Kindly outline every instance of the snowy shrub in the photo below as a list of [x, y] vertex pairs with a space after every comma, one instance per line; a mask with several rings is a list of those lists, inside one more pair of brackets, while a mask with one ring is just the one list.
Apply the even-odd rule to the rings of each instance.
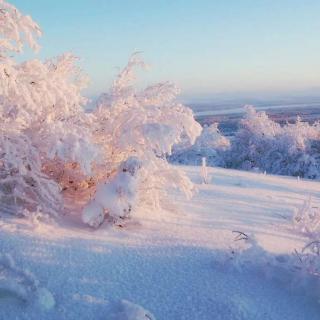
[[209, 126], [205, 125], [200, 136], [196, 140], [194, 144], [190, 144], [189, 140], [184, 140], [179, 144], [174, 146], [173, 153], [169, 158], [171, 162], [176, 163], [199, 165], [202, 163], [202, 158], [205, 157], [208, 165], [221, 165], [221, 157], [224, 153], [225, 150], [229, 148], [230, 144], [229, 139], [223, 136], [220, 132], [218, 128], [218, 123], [214, 123]]
[[313, 241], [308, 243], [307, 243], [303, 249], [302, 248], [301, 252], [295, 251], [296, 256], [298, 259], [299, 265], [298, 263], [297, 267], [301, 272], [304, 275], [308, 275], [315, 276], [320, 282], [320, 241]]
[[266, 251], [258, 244], [257, 240], [253, 234], [249, 234], [239, 231], [232, 231], [234, 237], [234, 241], [230, 247], [232, 253], [227, 256], [227, 259], [231, 261], [231, 266], [236, 269], [240, 270], [240, 271], [244, 269], [249, 270], [262, 270], [267, 273], [269, 268], [275, 267], [278, 263], [276, 257]]
[[39, 152], [31, 143], [30, 139], [21, 132], [15, 132], [7, 130], [4, 133], [0, 128], [0, 208], [2, 212], [20, 215], [25, 215], [26, 212], [35, 211], [39, 208], [49, 213], [55, 214], [61, 208], [60, 187], [55, 181], [49, 179], [42, 171], [41, 161]]
[[313, 206], [311, 196], [306, 200], [305, 200], [302, 206], [296, 210], [293, 219], [294, 228], [298, 231], [301, 232], [311, 238], [315, 238], [320, 236], [320, 208]]
[[320, 236], [320, 208], [313, 205], [311, 196], [306, 200], [305, 200], [302, 206], [296, 210], [293, 219], [294, 229], [304, 234], [308, 239], [306, 244], [303, 249], [299, 252], [295, 250], [295, 254], [298, 259], [299, 263], [299, 269], [301, 269], [303, 273], [309, 274], [320, 278], [320, 241], [318, 240]]
[[252, 234], [248, 234], [238, 231], [232, 231], [235, 235], [234, 242], [230, 247], [231, 253], [223, 258], [222, 262], [227, 262], [230, 267], [240, 271], [247, 271], [261, 274], [267, 277], [280, 282], [293, 285], [293, 286], [303, 288], [309, 291], [311, 282], [314, 291], [308, 293], [315, 295], [318, 299], [320, 292], [320, 241], [315, 241], [309, 242], [300, 250], [296, 250], [291, 254], [274, 254], [265, 250], [258, 242]]
[[25, 16], [20, 13], [14, 6], [2, 0], [0, 2], [0, 12], [1, 16], [0, 23], [0, 34], [3, 36], [0, 40], [0, 46], [1, 56], [9, 52], [18, 52], [22, 51], [23, 46], [23, 42], [26, 41], [33, 50], [38, 50], [39, 47], [36, 41], [35, 37], [39, 37], [41, 33], [39, 26], [32, 20], [30, 16]]
[[109, 93], [102, 94], [97, 103], [97, 107], [92, 114], [96, 120], [95, 140], [101, 148], [102, 166], [97, 164], [94, 170], [95, 176], [100, 178], [96, 194], [85, 208], [83, 214], [83, 221], [93, 226], [100, 224], [106, 214], [116, 219], [126, 217], [139, 206], [148, 205], [159, 207], [161, 198], [165, 190], [172, 187], [178, 187], [188, 196], [192, 195], [193, 186], [185, 174], [177, 168], [170, 167], [166, 159], [166, 155], [171, 154], [173, 146], [181, 141], [182, 137], [187, 138], [192, 145], [201, 131], [200, 125], [195, 121], [191, 110], [176, 102], [175, 98], [178, 91], [174, 85], [168, 83], [153, 85], [141, 91], [136, 91], [133, 85], [135, 67], [145, 66], [139, 55], [134, 54], [127, 65], [116, 79]]
[[150, 86], [140, 91], [134, 88], [134, 68], [146, 66], [137, 53], [133, 55], [108, 92], [101, 95], [91, 113], [84, 112], [88, 100], [80, 92], [87, 86], [88, 79], [76, 65], [77, 58], [68, 53], [45, 62], [35, 59], [20, 63], [16, 62], [12, 54], [21, 52], [25, 43], [35, 50], [39, 49], [36, 38], [42, 34], [38, 25], [28, 16], [24, 16], [15, 8], [4, 1], [0, 1], [0, 108], [0, 211], [25, 215], [40, 211], [54, 214], [83, 207], [83, 221], [95, 227], [102, 223], [106, 214], [116, 219], [126, 217], [140, 206], [149, 205], [158, 206], [163, 193], [172, 187], [180, 188], [190, 197], [193, 187], [190, 181], [181, 171], [168, 165], [165, 156], [171, 153], [173, 145], [179, 144], [182, 138], [187, 138], [191, 145], [202, 131], [200, 125], [194, 120], [192, 111], [176, 101], [177, 88], [170, 83], [162, 83]]
[[246, 115], [240, 124], [240, 128], [231, 142], [231, 147], [224, 153], [224, 166], [237, 169], [266, 171], [267, 173], [296, 176], [315, 179], [320, 178], [320, 143], [320, 123], [317, 122], [312, 125], [302, 122], [299, 117], [295, 123], [282, 126], [270, 119], [265, 112], [257, 112], [251, 105], [246, 108]]
[[316, 122], [312, 125], [303, 121], [298, 117], [295, 123], [292, 124], [288, 123], [283, 126], [270, 119], [265, 112], [258, 112], [251, 106], [246, 106], [246, 115], [240, 122], [240, 127], [234, 136], [230, 140], [219, 133], [218, 124], [213, 124], [209, 127], [205, 127], [193, 146], [183, 141], [178, 145], [174, 146], [174, 150], [173, 155], [168, 158], [172, 163], [178, 163], [196, 165], [200, 165], [202, 157], [206, 157], [208, 165], [239, 169], [283, 175], [295, 176], [305, 178], [320, 179], [320, 122]]

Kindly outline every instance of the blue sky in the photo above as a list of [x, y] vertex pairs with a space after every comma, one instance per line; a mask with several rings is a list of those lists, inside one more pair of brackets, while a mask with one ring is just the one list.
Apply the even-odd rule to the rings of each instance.
[[91, 78], [91, 84], [87, 94], [93, 95], [108, 88], [119, 67], [123, 66], [133, 51], [142, 51], [145, 59], [152, 67], [144, 76], [145, 82], [172, 81], [179, 85], [184, 95], [189, 97], [214, 94], [250, 92], [302, 92], [319, 88], [320, 94], [320, 35], [320, 0], [294, 0], [121, 0], [11, 0], [20, 10], [31, 15], [41, 26], [44, 34], [41, 40], [42, 49], [39, 56], [43, 59], [57, 55], [65, 51], [71, 51], [81, 58], [81, 65]]

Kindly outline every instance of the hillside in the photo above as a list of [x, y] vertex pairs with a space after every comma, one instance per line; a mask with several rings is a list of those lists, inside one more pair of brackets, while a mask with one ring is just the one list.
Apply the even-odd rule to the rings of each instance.
[[[124, 300], [143, 306], [159, 320], [188, 319], [196, 320], [267, 319], [280, 320], [319, 319], [320, 309], [319, 301], [320, 293], [319, 280], [302, 274], [298, 258], [293, 255], [294, 250], [300, 251], [309, 240], [295, 230], [291, 221], [295, 210], [311, 195], [313, 206], [320, 205], [318, 182], [214, 168], [209, 169], [211, 184], [201, 184], [199, 167], [183, 167], [199, 190], [190, 202], [181, 195], [173, 192], [165, 205], [166, 211], [141, 212], [124, 226], [112, 226], [105, 224], [97, 231], [78, 225], [76, 216], [63, 222], [51, 224], [3, 216], [0, 223], [0, 246], [2, 255], [0, 261], [0, 319], [109, 319], [153, 319], [151, 314], [145, 316], [144, 311]], [[238, 240], [247, 236], [248, 240]]]

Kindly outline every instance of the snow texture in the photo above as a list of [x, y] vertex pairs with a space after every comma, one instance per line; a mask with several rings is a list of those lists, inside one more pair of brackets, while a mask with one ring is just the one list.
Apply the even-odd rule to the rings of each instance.
[[156, 320], [152, 314], [148, 311], [144, 309], [140, 306], [126, 300], [123, 300], [118, 303], [114, 305], [113, 309], [114, 309], [108, 317], [108, 319], [113, 320]]
[[[167, 319], [270, 320], [318, 320], [320, 310], [319, 257], [316, 244], [309, 244], [312, 240], [294, 227], [292, 223], [296, 211], [311, 194], [313, 206], [319, 206], [318, 183], [303, 180], [215, 168], [208, 168], [208, 175], [215, 177], [210, 184], [202, 184], [201, 167], [184, 167], [182, 168], [199, 190], [190, 202], [177, 192], [172, 192], [164, 206], [167, 211], [147, 210], [137, 212], [136, 221], [122, 227], [106, 224], [94, 232], [81, 228], [72, 220], [63, 219], [59, 225], [40, 221], [34, 230], [32, 221], [3, 215], [0, 224], [0, 251], [9, 253], [21, 270], [30, 269], [37, 277], [37, 286], [46, 288], [54, 298], [54, 304], [49, 295], [43, 299], [42, 307], [38, 306], [36, 291], [32, 291], [32, 285], [23, 286], [22, 297], [26, 289], [32, 299], [20, 304], [19, 299], [1, 300], [0, 319], [90, 319], [115, 317], [119, 315], [129, 317], [143, 310], [130, 304], [123, 306], [119, 301], [126, 300], [147, 310], [158, 320]], [[13, 272], [12, 279], [18, 278]]]

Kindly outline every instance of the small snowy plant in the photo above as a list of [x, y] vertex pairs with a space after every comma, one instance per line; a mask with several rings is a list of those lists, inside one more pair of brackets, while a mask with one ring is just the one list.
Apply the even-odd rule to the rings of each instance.
[[206, 162], [206, 158], [204, 156], [202, 159], [201, 173], [202, 183], [207, 184], [209, 183], [208, 174], [208, 170]]
[[179, 188], [189, 196], [192, 194], [193, 185], [187, 177], [178, 169], [168, 165], [165, 157], [171, 154], [173, 145], [178, 144], [185, 138], [192, 144], [201, 132], [201, 126], [194, 120], [192, 111], [176, 101], [177, 89], [173, 84], [166, 82], [150, 86], [142, 90], [136, 90], [134, 86], [135, 68], [146, 66], [138, 54], [134, 54], [126, 67], [122, 70], [109, 91], [101, 95], [96, 104], [96, 108], [90, 113], [85, 112], [87, 100], [81, 93], [88, 83], [87, 78], [76, 65], [77, 58], [68, 53], [45, 62], [35, 59], [20, 63], [16, 62], [14, 55], [22, 51], [24, 44], [28, 44], [33, 50], [38, 50], [37, 38], [41, 35], [40, 27], [28, 16], [24, 16], [13, 6], [4, 1], [0, 0], [0, 186], [0, 212], [23, 215], [29, 212], [42, 212], [54, 215], [83, 207], [83, 221], [91, 226], [96, 227], [102, 223], [106, 215], [116, 219], [126, 218], [141, 206], [160, 206], [163, 195], [172, 187]]
[[315, 206], [313, 203], [311, 196], [309, 196], [307, 200], [305, 200], [302, 206], [296, 210], [293, 220], [294, 228], [299, 232], [303, 233], [308, 239], [305, 246], [300, 252], [295, 251], [296, 258], [297, 256], [298, 268], [305, 274], [315, 276], [318, 278], [320, 277], [320, 243], [319, 239], [320, 235], [320, 211], [319, 207]]
[[295, 210], [295, 212], [293, 220], [294, 228], [298, 231], [313, 239], [320, 237], [320, 208], [316, 206], [312, 203], [312, 199], [310, 195], [308, 199], [304, 201], [302, 206]]
[[320, 276], [320, 241], [316, 240], [310, 242], [305, 245], [301, 251], [302, 252], [295, 251], [295, 254], [298, 259], [297, 262], [298, 262], [297, 267], [301, 272], [303, 276], [312, 276], [316, 277], [319, 282]]

